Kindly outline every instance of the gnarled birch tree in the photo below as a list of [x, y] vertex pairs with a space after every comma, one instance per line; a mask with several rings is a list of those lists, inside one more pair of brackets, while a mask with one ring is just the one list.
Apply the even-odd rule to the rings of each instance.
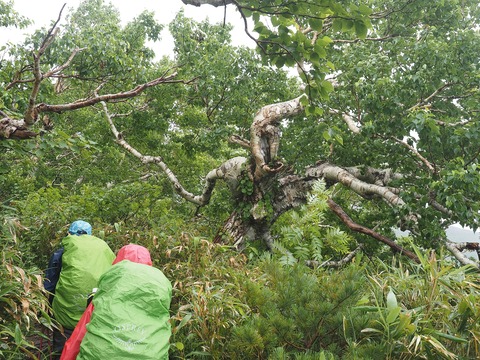
[[[248, 122], [242, 119], [223, 128], [224, 139], [242, 151], [242, 155], [223, 159], [221, 164], [206, 174], [202, 192], [196, 194], [185, 187], [162, 155], [141, 152], [117, 129], [112, 102], [137, 96], [146, 89], [169, 83], [181, 83], [189, 88], [194, 98], [201, 102], [212, 128], [219, 127], [229, 110], [225, 105], [234, 84], [225, 85], [222, 92], [208, 93], [209, 82], [221, 81], [204, 74], [198, 77], [204, 83], [181, 79], [173, 71], [119, 93], [103, 93], [100, 81], [93, 87], [89, 97], [62, 105], [50, 105], [37, 101], [42, 80], [63, 74], [83, 48], [73, 49], [60, 65], [41, 71], [40, 60], [56, 34], [52, 30], [34, 53], [30, 78], [21, 77], [13, 79], [7, 88], [29, 83], [31, 96], [22, 119], [12, 118], [4, 111], [1, 132], [4, 138], [34, 137], [31, 127], [40, 121], [39, 114], [64, 111], [99, 104], [118, 144], [145, 164], [155, 164], [161, 169], [181, 197], [199, 207], [208, 205], [217, 180], [227, 182], [236, 206], [215, 239], [242, 249], [251, 240], [262, 240], [270, 248], [273, 240], [270, 228], [283, 213], [304, 203], [313, 183], [319, 179], [338, 189], [328, 203], [333, 212], [349, 229], [368, 235], [415, 260], [415, 255], [384, 235], [394, 227], [409, 230], [418, 246], [435, 247], [446, 242], [445, 229], [454, 222], [477, 229], [479, 220], [480, 182], [478, 167], [480, 128], [478, 124], [478, 51], [480, 40], [478, 28], [479, 10], [476, 1], [443, 1], [442, 5], [424, 1], [396, 1], [382, 0], [365, 3], [312, 1], [283, 3], [268, 1], [181, 1], [194, 5], [236, 6], [245, 23], [245, 30], [256, 43], [264, 65], [295, 67], [303, 84], [292, 97], [265, 104], [252, 97], [250, 103], [255, 108]], [[198, 27], [176, 39], [178, 65], [186, 64], [201, 48], [208, 53], [210, 35]], [[460, 250], [475, 248], [474, 244], [446, 244], [461, 263], [471, 263]], [[186, 113], [184, 106], [177, 113]], [[254, 23], [250, 29], [248, 18]]]

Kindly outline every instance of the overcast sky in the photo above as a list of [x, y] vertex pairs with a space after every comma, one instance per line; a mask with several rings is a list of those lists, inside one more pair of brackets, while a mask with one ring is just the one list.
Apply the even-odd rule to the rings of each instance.
[[[157, 20], [161, 23], [167, 25], [171, 22], [180, 9], [184, 9], [185, 15], [199, 21], [208, 17], [212, 23], [223, 22], [224, 16], [224, 8], [217, 8], [210, 6], [195, 7], [190, 5], [186, 6], [179, 0], [117, 0], [111, 1], [105, 0], [106, 3], [111, 2], [120, 12], [122, 20], [125, 23], [137, 16], [144, 10], [154, 11]], [[63, 4], [67, 4], [63, 13], [64, 17], [68, 9], [77, 7], [81, 0], [14, 0], [14, 7], [18, 12], [34, 21], [34, 25], [27, 30], [2, 29], [0, 33], [0, 46], [8, 41], [15, 42], [21, 40], [24, 34], [32, 29], [37, 29], [49, 25], [52, 20], [56, 20]], [[231, 36], [235, 44], [249, 45], [252, 46], [251, 42], [244, 33], [242, 24], [239, 15], [232, 6], [228, 6], [226, 18], [228, 22], [233, 24], [237, 28]], [[161, 43], [156, 45], [155, 51], [161, 55], [166, 54], [170, 54], [173, 48], [173, 42], [167, 31], [164, 31]]]

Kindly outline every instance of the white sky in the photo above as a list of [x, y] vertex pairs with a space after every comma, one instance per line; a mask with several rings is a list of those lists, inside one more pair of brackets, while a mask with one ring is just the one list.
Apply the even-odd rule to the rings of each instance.
[[[158, 22], [167, 25], [172, 21], [180, 9], [184, 8], [185, 16], [201, 21], [208, 17], [211, 23], [223, 22], [224, 16], [224, 7], [216, 8], [209, 5], [198, 7], [184, 5], [181, 0], [104, 0], [107, 3], [111, 2], [120, 12], [122, 20], [125, 23], [131, 20], [145, 10], [154, 11]], [[0, 33], [0, 46], [10, 41], [15, 42], [20, 41], [25, 33], [28, 33], [35, 29], [48, 26], [52, 20], [57, 20], [60, 9], [66, 3], [62, 18], [64, 18], [69, 8], [77, 8], [81, 0], [14, 0], [14, 7], [16, 11], [34, 21], [34, 25], [26, 29], [21, 30], [15, 29], [2, 29]], [[232, 23], [235, 27], [232, 37], [234, 44], [239, 45], [246, 45], [253, 46], [252, 42], [245, 34], [243, 30], [243, 24], [239, 15], [232, 6], [228, 6], [227, 9], [226, 19], [227, 23]], [[166, 28], [162, 34], [162, 41], [152, 46], [158, 55], [171, 54], [173, 49], [173, 41]]]

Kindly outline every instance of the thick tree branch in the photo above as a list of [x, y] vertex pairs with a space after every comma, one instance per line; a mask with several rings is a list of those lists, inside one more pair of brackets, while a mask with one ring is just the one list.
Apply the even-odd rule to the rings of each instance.
[[302, 95], [289, 101], [268, 105], [260, 109], [255, 116], [251, 128], [251, 137], [250, 142], [252, 155], [255, 161], [255, 165], [254, 179], [259, 180], [267, 173], [278, 172], [283, 166], [277, 162], [277, 155], [280, 139], [280, 135], [278, 125], [281, 120], [295, 115], [303, 111], [303, 107], [299, 100], [306, 95]]
[[59, 113], [91, 106], [99, 103], [103, 101], [108, 102], [136, 97], [147, 89], [161, 84], [170, 83], [189, 83], [183, 80], [173, 80], [178, 73], [175, 72], [170, 75], [160, 77], [151, 81], [137, 86], [133, 89], [123, 92], [111, 94], [98, 95], [87, 99], [81, 99], [71, 103], [65, 104], [52, 105], [43, 103], [37, 105], [36, 110], [37, 108], [38, 113], [45, 112], [52, 112]]
[[387, 245], [393, 250], [408, 257], [414, 261], [420, 264], [420, 261], [416, 255], [408, 250], [403, 248], [392, 240], [370, 229], [356, 223], [349, 217], [341, 207], [332, 200], [328, 198], [327, 203], [329, 207], [351, 230], [365, 234], [370, 236], [382, 242]]
[[112, 117], [109, 112], [105, 101], [100, 101], [111, 130], [118, 144], [145, 164], [153, 163], [160, 167], [171, 183], [175, 191], [184, 199], [199, 206], [204, 206], [208, 204], [217, 180], [222, 179], [228, 182], [235, 181], [240, 173], [243, 165], [247, 160], [242, 157], [233, 158], [225, 162], [217, 168], [210, 171], [205, 178], [205, 185], [201, 195], [195, 195], [187, 191], [182, 185], [174, 173], [170, 169], [160, 156], [151, 156], [142, 154], [128, 143], [118, 131], [115, 126]]
[[477, 251], [477, 255], [479, 253], [480, 245], [479, 243], [460, 243], [446, 242], [446, 246], [448, 250], [452, 253], [459, 262], [464, 265], [472, 265], [476, 267], [476, 268], [480, 268], [480, 264], [472, 260], [465, 256], [462, 252], [464, 250], [473, 250]]
[[[172, 83], [182, 83], [187, 84], [191, 81], [179, 80], [175, 80], [176, 73], [172, 73], [171, 75], [160, 77], [144, 84], [138, 85], [134, 89], [127, 91], [118, 93], [99, 95], [86, 99], [81, 99], [71, 103], [54, 105], [42, 103], [35, 106], [34, 108], [35, 118], [42, 112], [52, 112], [59, 113], [92, 106], [101, 102], [111, 102], [136, 97], [147, 89], [161, 84]], [[31, 131], [27, 131], [30, 125], [24, 120], [15, 120], [7, 117], [1, 120], [2, 124], [0, 127], [0, 139], [11, 138], [23, 139], [30, 138], [37, 136], [38, 134]]]
[[363, 197], [368, 197], [374, 195], [378, 195], [394, 206], [401, 206], [405, 205], [404, 201], [394, 192], [390, 188], [372, 183], [367, 183], [354, 176], [349, 170], [327, 163], [321, 163], [314, 167], [308, 168], [306, 172], [307, 175], [315, 178], [323, 178], [328, 182], [336, 183], [337, 182], [341, 183]]
[[14, 120], [8, 117], [6, 117], [0, 120], [0, 139], [13, 139], [22, 140], [32, 138], [37, 136], [38, 134], [34, 132], [29, 130], [28, 127], [23, 120]]

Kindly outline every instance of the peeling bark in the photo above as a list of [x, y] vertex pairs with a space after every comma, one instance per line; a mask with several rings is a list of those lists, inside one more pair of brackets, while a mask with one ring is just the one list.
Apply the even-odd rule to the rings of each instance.
[[264, 176], [269, 173], [278, 172], [284, 166], [277, 159], [277, 155], [280, 142], [280, 132], [278, 126], [279, 122], [282, 120], [300, 113], [304, 109], [299, 100], [303, 95], [292, 100], [280, 103], [273, 104], [265, 106], [258, 111], [253, 120], [250, 133], [251, 137], [250, 141], [251, 151], [253, 157], [255, 161], [255, 168], [253, 176], [255, 181], [259, 181]]
[[[324, 178], [327, 182], [336, 183], [341, 183], [363, 197], [367, 198], [374, 195], [379, 196], [389, 203], [394, 206], [401, 206], [405, 205], [404, 201], [397, 195], [395, 191], [383, 185], [378, 185], [375, 183], [367, 183], [361, 180], [354, 175], [357, 169], [351, 168], [349, 172], [348, 169], [339, 167], [328, 163], [321, 163], [316, 166], [307, 169], [307, 175], [316, 178]], [[384, 183], [386, 180], [385, 173], [379, 173], [373, 177], [375, 182]], [[370, 177], [375, 174], [370, 173]]]
[[464, 250], [475, 250], [480, 260], [480, 253], [479, 255], [480, 247], [480, 243], [460, 243], [446, 242], [446, 247], [455, 257], [462, 265], [472, 265], [476, 267], [476, 268], [480, 268], [480, 265], [476, 262], [466, 257], [462, 252]]
[[224, 223], [221, 229], [220, 228], [213, 240], [216, 243], [230, 243], [238, 252], [244, 249], [248, 241], [254, 240], [256, 235], [254, 228], [247, 223], [237, 211], [234, 211]]
[[23, 120], [14, 120], [10, 118], [6, 117], [0, 120], [0, 139], [11, 139], [22, 140], [31, 138], [37, 136], [38, 134], [34, 132], [29, 130], [28, 127]]

